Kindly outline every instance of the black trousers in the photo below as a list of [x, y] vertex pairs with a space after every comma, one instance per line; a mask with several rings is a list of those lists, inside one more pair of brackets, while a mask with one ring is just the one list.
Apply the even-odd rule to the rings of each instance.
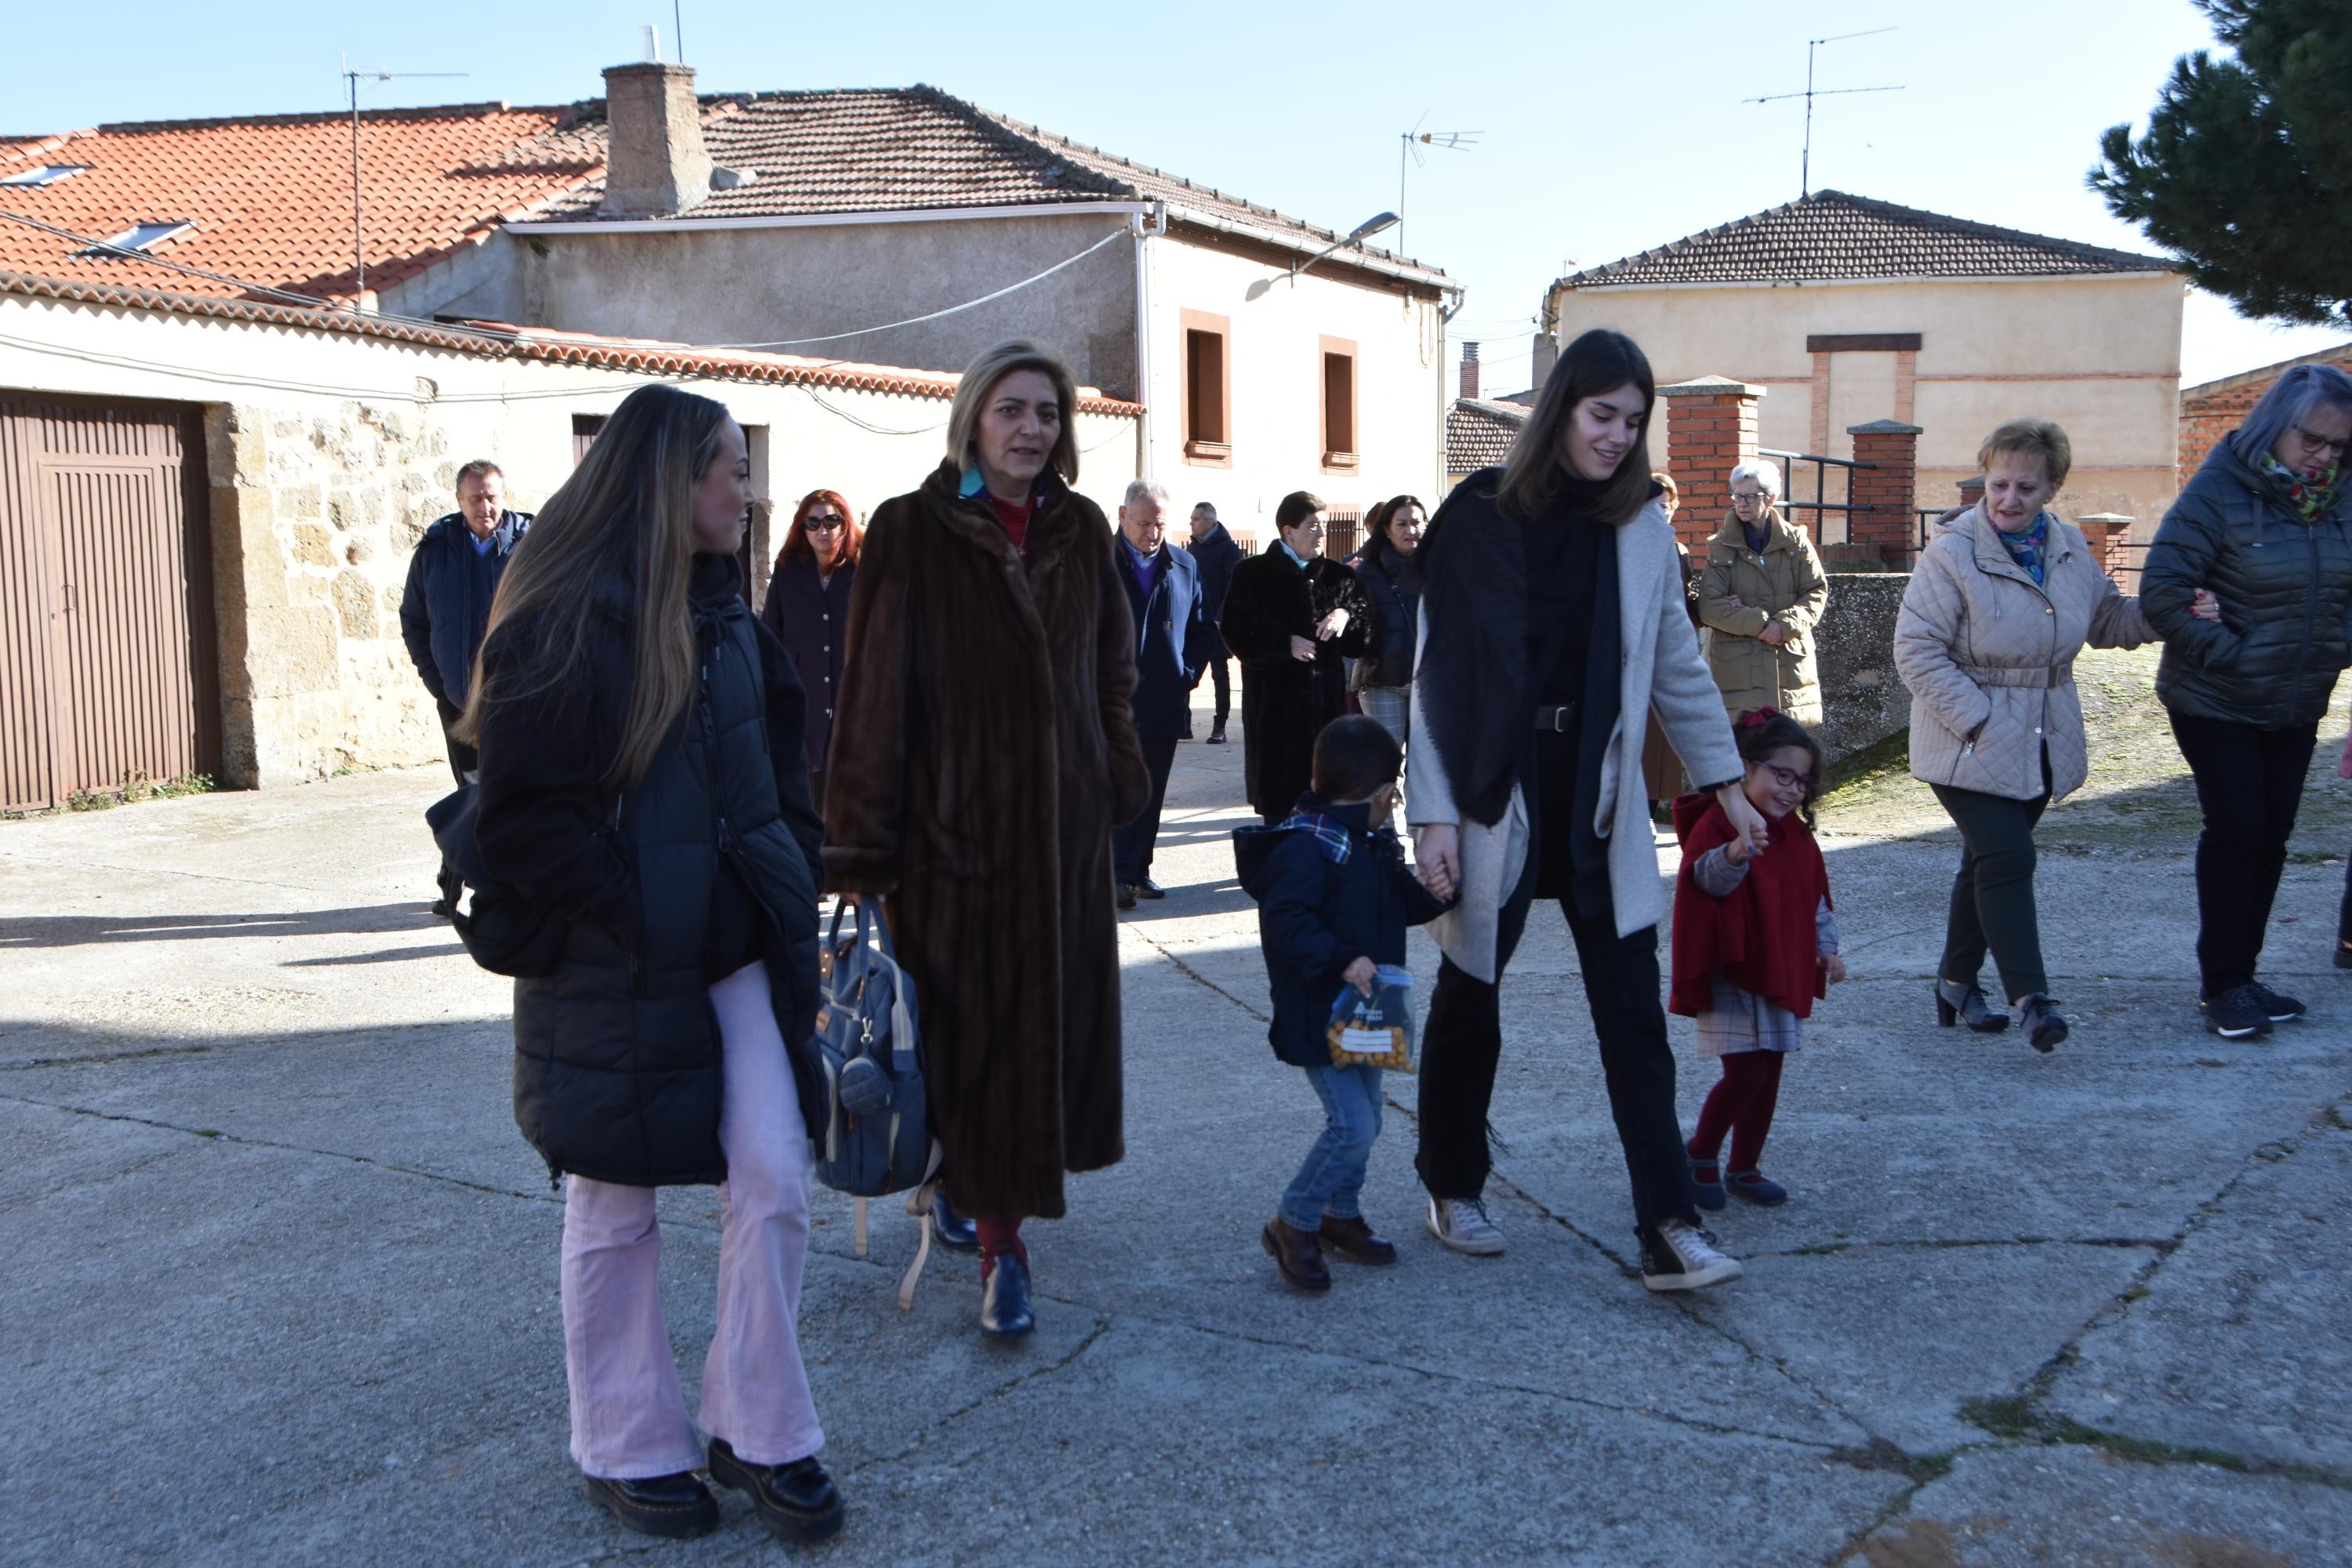
[[1228, 656], [1222, 647], [1208, 661], [1208, 672], [1213, 680], [1214, 698], [1213, 731], [1222, 731], [1226, 727], [1231, 707], [1231, 679]]
[[[445, 700], [436, 700], [436, 708], [445, 738], [445, 749], [455, 782], [462, 787], [479, 768], [478, 749], [460, 740], [454, 734], [454, 727], [462, 711]], [[436, 878], [444, 901], [455, 903], [459, 894], [459, 879], [445, 861]]]
[[[1673, 1217], [1697, 1224], [1675, 1101], [1675, 1066], [1662, 1007], [1656, 927], [1618, 937], [1612, 908], [1584, 917], [1565, 899], [1560, 905], [1578, 952], [1612, 1113], [1630, 1176], [1637, 1230]], [[1483, 983], [1447, 961], [1442, 963], [1425, 1029], [1420, 1081], [1418, 1173], [1433, 1197], [1474, 1200], [1481, 1195], [1490, 1170], [1488, 1113], [1501, 1045], [1498, 985]], [[1502, 912], [1496, 955], [1498, 982], [1523, 932], [1532, 902], [1533, 857], [1528, 873]]]
[[1140, 738], [1140, 746], [1152, 781], [1149, 801], [1144, 812], [1131, 823], [1114, 828], [1112, 838], [1115, 880], [1121, 885], [1138, 885], [1149, 877], [1166, 796], [1167, 785], [1178, 742], [1175, 736]]
[[2002, 1002], [2013, 1003], [2028, 995], [2048, 995], [2049, 984], [2039, 934], [2033, 884], [2036, 862], [2033, 831], [2050, 801], [2050, 774], [2046, 752], [2042, 759], [2043, 794], [2029, 801], [1944, 785], [1929, 786], [1960, 830], [1964, 849], [1949, 898], [1946, 946], [1939, 965], [1939, 978], [1957, 983], [1975, 983], [1990, 949], [2000, 974]]
[[2209, 1000], [2253, 979], [2316, 737], [2316, 724], [2270, 730], [2174, 712], [2169, 716], [2177, 744], [2193, 773], [2203, 819], [2195, 861], [2200, 931], [2198, 944], [2202, 997]]

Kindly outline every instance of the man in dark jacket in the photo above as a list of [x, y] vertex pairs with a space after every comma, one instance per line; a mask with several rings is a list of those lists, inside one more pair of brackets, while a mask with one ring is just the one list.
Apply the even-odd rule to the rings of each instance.
[[[1244, 557], [1240, 545], [1222, 525], [1213, 504], [1202, 500], [1192, 510], [1189, 548], [1198, 568], [1203, 611], [1208, 626], [1203, 656], [1213, 686], [1215, 705], [1212, 732], [1206, 743], [1223, 744], [1230, 709], [1229, 655], [1219, 625], [1234, 569]], [[1184, 738], [1190, 738], [1189, 714]]]
[[[436, 700], [455, 782], [462, 785], [479, 765], [477, 751], [451, 732], [468, 699], [474, 662], [486, 631], [492, 599], [512, 550], [530, 526], [530, 516], [506, 510], [502, 472], [495, 463], [479, 458], [460, 468], [456, 482], [459, 510], [440, 518], [425, 531], [411, 560], [400, 611], [403, 639], [425, 685]], [[446, 917], [451, 913], [456, 885], [445, 864], [434, 912]]]
[[1134, 821], [1113, 830], [1113, 852], [1118, 906], [1132, 909], [1138, 899], [1159, 900], [1165, 892], [1149, 877], [1176, 743], [1189, 727], [1191, 693], [1198, 683], [1210, 629], [1205, 616], [1196, 563], [1189, 552], [1166, 542], [1163, 530], [1169, 492], [1156, 481], [1139, 479], [1130, 483], [1118, 514], [1119, 581], [1125, 588], [1138, 633], [1137, 684], [1132, 700], [1136, 729], [1152, 780], [1148, 807]]
[[1362, 657], [1370, 647], [1370, 616], [1354, 575], [1346, 566], [1323, 555], [1325, 523], [1322, 500], [1301, 490], [1283, 498], [1276, 512], [1279, 540], [1271, 549], [1237, 565], [1224, 607], [1223, 636], [1243, 667], [1246, 797], [1268, 824], [1283, 821], [1309, 783], [1314, 740], [1327, 723], [1345, 712], [1345, 659]]

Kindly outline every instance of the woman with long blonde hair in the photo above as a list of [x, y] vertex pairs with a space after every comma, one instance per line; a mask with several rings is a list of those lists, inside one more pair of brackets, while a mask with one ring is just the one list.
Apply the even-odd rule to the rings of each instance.
[[[518, 1124], [565, 1190], [561, 1287], [574, 1457], [590, 1499], [642, 1534], [689, 1537], [716, 1527], [719, 1510], [695, 1470], [750, 1494], [762, 1522], [785, 1540], [814, 1540], [839, 1530], [844, 1505], [815, 1456], [824, 1443], [796, 1342], [818, 1091], [785, 1045], [809, 1033], [815, 1007], [816, 865], [820, 838], [802, 752], [803, 694], [790, 661], [744, 605], [735, 558], [752, 500], [743, 430], [718, 402], [656, 385], [625, 399], [572, 478], [550, 500], [501, 582], [463, 723], [481, 748], [477, 837], [484, 871], [562, 923], [562, 947], [551, 972], [516, 980], [514, 1099]], [[722, 1219], [716, 1328], [701, 1381], [701, 1441], [688, 1418], [660, 1308], [656, 1188], [716, 1184]]]

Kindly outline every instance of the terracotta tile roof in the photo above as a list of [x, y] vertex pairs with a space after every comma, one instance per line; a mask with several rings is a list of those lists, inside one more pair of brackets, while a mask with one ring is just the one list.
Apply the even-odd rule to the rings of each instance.
[[[697, 219], [1062, 204], [1101, 200], [1162, 201], [1322, 248], [1340, 235], [1160, 170], [1104, 153], [919, 84], [905, 89], [825, 89], [703, 97], [705, 144], [715, 164], [756, 171], [751, 184], [715, 192], [688, 216]], [[598, 178], [551, 206], [550, 217], [593, 219], [604, 191]], [[602, 137], [604, 101], [581, 105], [583, 133]], [[1370, 253], [1443, 280], [1444, 271], [1368, 247]]]
[[[89, 164], [89, 170], [47, 186], [0, 185], [0, 210], [104, 241], [143, 221], [186, 221], [193, 230], [155, 247], [157, 259], [321, 298], [349, 298], [353, 286], [350, 118], [329, 113], [100, 126], [92, 131], [0, 143], [0, 177], [45, 163]], [[570, 133], [572, 110], [480, 104], [362, 113], [362, 183], [370, 287], [390, 285], [489, 235], [502, 219], [528, 215], [602, 169], [603, 140]], [[240, 289], [128, 258], [77, 258], [73, 240], [0, 219], [0, 269], [140, 285], [182, 293], [239, 295]]]
[[1815, 281], [1919, 277], [1999, 278], [2175, 269], [2163, 258], [1985, 225], [1824, 189], [1800, 199], [1640, 254], [1559, 279], [1555, 288], [1572, 289], [1642, 284]]
[[[953, 374], [761, 353], [715, 351], [651, 340], [612, 339], [492, 322], [435, 324], [356, 314], [349, 310], [156, 289], [118, 282], [61, 279], [0, 271], [0, 295], [47, 300], [76, 305], [205, 317], [390, 340], [492, 358], [520, 358], [658, 376], [796, 384], [951, 399], [959, 379]], [[1083, 413], [1136, 416], [1140, 406], [1082, 388], [1077, 408]]]
[[1515, 404], [1458, 398], [1449, 406], [1446, 423], [1446, 470], [1449, 475], [1464, 475], [1502, 463], [1531, 411]]

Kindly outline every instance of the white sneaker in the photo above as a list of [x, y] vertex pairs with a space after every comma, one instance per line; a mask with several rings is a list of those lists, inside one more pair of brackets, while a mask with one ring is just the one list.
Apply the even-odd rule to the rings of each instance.
[[1739, 1262], [1716, 1250], [1707, 1233], [1676, 1217], [1656, 1225], [1643, 1246], [1643, 1283], [1652, 1292], [1696, 1289], [1741, 1279], [1745, 1271]]
[[1430, 1233], [1446, 1248], [1466, 1255], [1486, 1257], [1502, 1255], [1506, 1248], [1504, 1235], [1486, 1213], [1482, 1200], [1456, 1200], [1431, 1197], [1427, 1223]]

